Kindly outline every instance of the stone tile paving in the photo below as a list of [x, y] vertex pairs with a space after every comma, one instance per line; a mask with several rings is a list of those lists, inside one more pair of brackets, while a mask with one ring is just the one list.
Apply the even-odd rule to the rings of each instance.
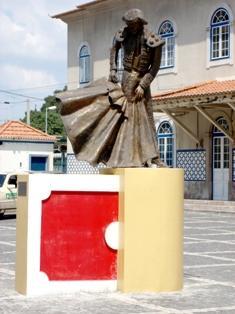
[[117, 313], [128, 314], [143, 313], [147, 314], [168, 313], [181, 313], [185, 314], [198, 313], [217, 313], [230, 314], [235, 313], [235, 214], [205, 212], [185, 211], [185, 241], [184, 254], [185, 258], [184, 273], [184, 289], [178, 292], [160, 293], [123, 294], [118, 292], [114, 293], [79, 293], [41, 296], [35, 297], [25, 297], [14, 291], [15, 263], [15, 219], [9, 216], [0, 221], [0, 314], [20, 313], [25, 314], [47, 313], [58, 314], [69, 313], [94, 314], [98, 313], [107, 314]]

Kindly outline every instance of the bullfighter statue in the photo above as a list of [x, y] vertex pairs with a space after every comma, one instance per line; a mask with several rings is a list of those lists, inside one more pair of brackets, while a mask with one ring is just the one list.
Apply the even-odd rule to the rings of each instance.
[[[97, 80], [85, 87], [63, 93], [57, 96], [62, 101], [61, 114], [66, 131], [73, 147], [74, 152], [78, 160], [87, 160], [91, 165], [96, 165], [101, 162], [111, 168], [134, 167], [150, 167], [154, 164], [159, 167], [164, 166], [160, 159], [156, 139], [156, 132], [153, 117], [153, 113], [151, 101], [150, 85], [159, 70], [161, 59], [161, 51], [164, 41], [147, 27], [147, 23], [139, 9], [131, 9], [124, 14], [123, 18], [125, 25], [115, 34], [110, 55], [110, 71], [109, 80], [103, 79]], [[118, 82], [117, 67], [118, 53], [121, 48], [123, 52], [123, 73], [120, 87]]]

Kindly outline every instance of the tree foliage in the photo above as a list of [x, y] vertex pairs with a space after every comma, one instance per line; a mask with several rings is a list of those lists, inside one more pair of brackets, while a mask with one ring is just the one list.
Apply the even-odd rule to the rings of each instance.
[[[55, 135], [60, 136], [65, 139], [66, 134], [63, 125], [59, 112], [58, 104], [56, 100], [56, 93], [61, 92], [60, 90], [56, 90], [53, 95], [51, 95], [47, 96], [44, 100], [44, 102], [40, 110], [35, 109], [30, 111], [30, 124], [31, 126], [41, 130], [41, 131], [45, 132], [46, 124], [46, 108], [53, 106], [57, 106], [57, 109], [53, 110], [47, 110], [47, 133], [51, 135]], [[25, 111], [25, 115], [22, 120], [25, 124], [27, 120], [27, 114]], [[65, 87], [63, 91], [65, 91], [67, 87]]]

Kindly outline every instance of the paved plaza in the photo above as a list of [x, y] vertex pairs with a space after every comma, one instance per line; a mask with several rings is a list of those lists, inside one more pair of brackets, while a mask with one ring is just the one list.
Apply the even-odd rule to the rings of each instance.
[[19, 294], [14, 290], [15, 268], [15, 242], [16, 224], [15, 217], [10, 215], [0, 221], [0, 314], [21, 313], [26, 314], [43, 313], [69, 313], [93, 314], [97, 313], [106, 314], [118, 313], [125, 314], [144, 313], [148, 314], [163, 313], [231, 313], [235, 313], [235, 214], [227, 213], [185, 211], [184, 282], [184, 288], [181, 292], [167, 293], [122, 294], [118, 292], [114, 293], [77, 293], [71, 294], [49, 295], [28, 298]]

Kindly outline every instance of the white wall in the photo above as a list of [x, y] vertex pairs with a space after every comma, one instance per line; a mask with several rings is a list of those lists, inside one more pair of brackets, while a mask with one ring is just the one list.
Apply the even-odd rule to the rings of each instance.
[[[109, 71], [109, 50], [111, 46], [113, 36], [123, 24], [122, 17], [125, 11], [131, 8], [139, 8], [143, 11], [151, 29], [156, 32], [162, 22], [168, 19], [174, 23], [176, 34], [176, 49], [175, 68], [160, 71], [151, 86], [153, 96], [158, 92], [179, 88], [207, 80], [224, 79], [235, 79], [235, 68], [234, 64], [235, 50], [235, 0], [229, 0], [117, 0], [111, 0], [82, 11], [74, 17], [67, 16], [65, 20], [68, 25], [68, 89], [78, 88], [79, 84], [79, 62], [78, 53], [82, 43], [88, 42], [90, 48], [93, 66], [91, 72], [93, 80], [104, 76], [108, 77]], [[211, 186], [212, 182], [211, 165], [212, 156], [211, 139], [211, 124], [200, 115], [194, 112], [179, 118], [201, 140], [202, 146], [206, 151], [207, 178], [205, 182], [187, 182], [185, 187], [186, 197], [203, 198], [211, 198]], [[210, 62], [210, 39], [210, 20], [215, 10], [222, 7], [228, 10], [231, 20], [231, 35], [230, 58], [222, 60]], [[196, 143], [176, 125], [175, 130], [175, 149], [185, 148], [193, 150], [197, 147]], [[229, 122], [235, 121], [231, 110], [226, 110]], [[157, 125], [165, 117], [155, 113], [155, 121]], [[229, 197], [235, 199], [235, 187]], [[222, 114], [215, 110], [215, 119]]]
[[[135, 7], [142, 9], [149, 23], [150, 28], [157, 32], [160, 25], [164, 20], [169, 19], [175, 23], [176, 33], [176, 67], [172, 70], [165, 71], [161, 69], [157, 78], [152, 85], [153, 94], [158, 90], [167, 90], [188, 85], [197, 82], [219, 78], [235, 78], [234, 65], [235, 45], [231, 44], [231, 49], [232, 59], [221, 62], [216, 62], [210, 63], [208, 54], [209, 50], [207, 39], [209, 34], [209, 29], [210, 19], [214, 11], [220, 7], [224, 7], [228, 9], [234, 19], [235, 13], [235, 0], [226, 0], [222, 1], [218, 0], [149, 0], [145, 1], [139, 0], [115, 0], [86, 11], [82, 15], [65, 20], [68, 24], [68, 84], [70, 89], [78, 87], [79, 68], [78, 67], [78, 52], [79, 48], [83, 42], [88, 42], [91, 50], [93, 66], [92, 71], [92, 76], [94, 80], [103, 76], [108, 76], [109, 70], [109, 49], [111, 45], [113, 36], [123, 23], [122, 16], [127, 9]], [[232, 34], [232, 42], [234, 42], [235, 36], [235, 26], [233, 22], [231, 28]]]
[[3, 172], [20, 171], [25, 171], [29, 170], [30, 164], [30, 156], [34, 155], [37, 156], [48, 156], [48, 171], [53, 171], [53, 143], [39, 143], [17, 142], [3, 142], [3, 143], [0, 147], [0, 171]]

